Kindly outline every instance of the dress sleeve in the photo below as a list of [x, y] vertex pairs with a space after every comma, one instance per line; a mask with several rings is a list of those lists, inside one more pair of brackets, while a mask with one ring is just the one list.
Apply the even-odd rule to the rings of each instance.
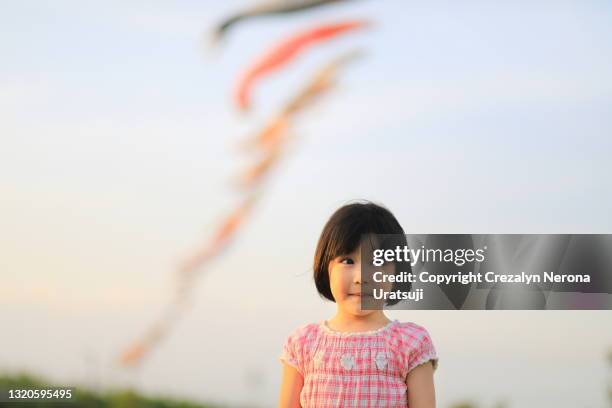
[[301, 367], [299, 353], [299, 347], [300, 343], [299, 332], [297, 331], [288, 336], [282, 348], [282, 351], [279, 357], [279, 360], [288, 364], [292, 366], [303, 376], [303, 371]]
[[407, 356], [405, 371], [406, 375], [413, 369], [420, 365], [424, 364], [431, 361], [435, 372], [438, 366], [438, 359], [436, 351], [430, 336], [426, 329], [420, 326], [416, 326], [410, 333], [410, 342], [411, 346]]

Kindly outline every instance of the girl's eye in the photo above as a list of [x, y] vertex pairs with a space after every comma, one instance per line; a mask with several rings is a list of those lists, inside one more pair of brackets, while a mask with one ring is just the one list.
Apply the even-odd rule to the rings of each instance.
[[346, 257], [342, 258], [340, 262], [344, 264], [352, 264], [354, 263], [352, 259], [352, 258], [351, 258]]

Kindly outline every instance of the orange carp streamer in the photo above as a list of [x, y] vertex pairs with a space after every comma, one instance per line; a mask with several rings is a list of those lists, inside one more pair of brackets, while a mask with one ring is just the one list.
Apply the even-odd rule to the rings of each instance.
[[257, 146], [268, 148], [272, 148], [279, 144], [288, 130], [290, 120], [289, 115], [283, 112], [267, 124], [256, 136], [241, 143], [241, 149], [250, 149]]
[[125, 351], [121, 355], [119, 359], [120, 363], [125, 366], [129, 365], [133, 365], [141, 361], [143, 357], [148, 350], [148, 348], [144, 343], [139, 342], [132, 345]]
[[302, 51], [309, 46], [317, 43], [327, 41], [344, 33], [365, 27], [370, 23], [364, 20], [355, 20], [351, 21], [322, 25], [298, 34], [286, 40], [275, 46], [269, 51], [256, 63], [250, 68], [246, 72], [238, 83], [236, 90], [235, 102], [242, 111], [249, 109], [251, 91], [256, 82], [266, 75], [280, 68], [291, 61]]
[[254, 185], [261, 180], [270, 169], [277, 161], [280, 155], [280, 149], [277, 144], [277, 147], [270, 149], [262, 159], [254, 164], [254, 165], [245, 171], [241, 177], [240, 184], [245, 187], [249, 187]]
[[182, 311], [187, 305], [187, 297], [182, 296], [178, 291], [176, 301], [169, 304], [161, 318], [146, 332], [142, 339], [135, 342], [128, 347], [119, 355], [118, 362], [123, 366], [135, 366], [141, 363], [145, 357], [159, 342], [170, 330], [172, 325], [176, 323]]
[[179, 278], [175, 298], [168, 306], [163, 316], [154, 324], [149, 329], [142, 338], [131, 345], [119, 356], [118, 362], [124, 366], [133, 366], [139, 364], [161, 339], [169, 333], [173, 324], [177, 322], [185, 308], [189, 304], [190, 294], [194, 286], [195, 271], [207, 261], [220, 253], [228, 244], [239, 227], [244, 221], [259, 195], [257, 191], [251, 194], [221, 222], [209, 241], [203, 248], [192, 255], [178, 268]]
[[186, 260], [179, 269], [181, 273], [191, 273], [207, 260], [219, 253], [222, 248], [228, 244], [230, 238], [244, 221], [247, 215], [259, 195], [255, 193], [248, 197], [231, 213], [227, 217], [220, 225], [210, 241], [202, 249], [198, 251]]

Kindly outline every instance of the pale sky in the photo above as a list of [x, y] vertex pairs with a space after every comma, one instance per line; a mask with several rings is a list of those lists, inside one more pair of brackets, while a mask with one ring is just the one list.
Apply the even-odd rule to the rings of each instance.
[[[612, 122], [612, 4], [601, 1], [516, 2], [450, 1], [417, 2], [362, 0], [298, 15], [247, 22], [233, 30], [221, 48], [208, 48], [205, 35], [220, 18], [247, 5], [249, 1], [90, 1], [62, 0], [54, 2], [2, 2], [0, 20], [4, 34], [0, 39], [0, 277], [0, 369], [27, 369], [58, 381], [100, 387], [133, 385], [144, 391], [239, 404], [254, 401], [265, 407], [275, 403], [280, 379], [279, 355], [285, 337], [298, 325], [331, 317], [335, 307], [317, 296], [310, 273], [317, 237], [330, 213], [348, 200], [366, 198], [390, 207], [408, 233], [609, 233], [612, 229], [609, 180]], [[391, 311], [390, 317], [415, 322], [429, 329], [441, 361], [435, 378], [440, 408], [468, 398], [486, 407], [503, 398], [512, 406], [603, 407], [606, 381], [612, 375], [603, 360], [612, 344], [612, 319], [609, 311], [591, 312], [427, 312]], [[338, 54], [356, 48], [364, 50], [367, 56], [342, 70], [338, 88], [300, 118], [292, 129], [293, 143], [271, 176], [259, 203], [227, 252], [206, 267], [195, 291], [195, 304], [139, 370], [130, 373], [111, 366], [115, 355], [145, 330], [170, 299], [175, 265], [211, 233], [244, 194], [231, 183], [252, 158], [236, 146], [254, 133], [312, 72]], [[281, 72], [262, 81], [254, 90], [254, 111], [242, 116], [230, 104], [236, 78], [249, 62], [283, 36], [320, 22], [369, 17], [376, 27], [312, 49]]]

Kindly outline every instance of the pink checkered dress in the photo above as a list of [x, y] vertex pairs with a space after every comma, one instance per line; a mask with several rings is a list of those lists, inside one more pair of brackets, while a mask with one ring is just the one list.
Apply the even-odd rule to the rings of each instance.
[[374, 331], [349, 333], [335, 331], [328, 327], [325, 321], [305, 325], [298, 328], [289, 336], [284, 345], [280, 360], [292, 365], [304, 377], [304, 385], [299, 397], [302, 408], [349, 407], [408, 407], [407, 398], [406, 375], [415, 367], [431, 360], [435, 370], [439, 362], [434, 346], [426, 329], [414, 323], [393, 320], [383, 327]]

